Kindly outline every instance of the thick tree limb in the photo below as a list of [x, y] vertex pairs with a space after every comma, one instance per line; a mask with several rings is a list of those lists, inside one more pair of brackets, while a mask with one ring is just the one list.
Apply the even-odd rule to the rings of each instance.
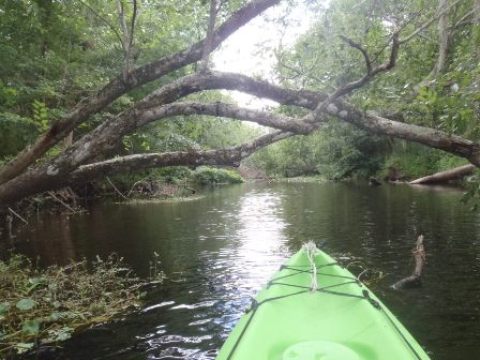
[[[203, 73], [186, 76], [167, 85], [148, 96], [133, 107], [106, 121], [81, 139], [51, 162], [43, 167], [40, 173], [46, 174], [49, 167], [59, 170], [57, 176], [64, 176], [79, 166], [89, 161], [100, 154], [115, 148], [121, 138], [144, 124], [170, 116], [201, 114], [220, 116], [243, 120], [252, 121], [262, 125], [303, 134], [310, 132], [315, 128], [306, 121], [259, 111], [244, 109], [231, 105], [218, 103], [210, 104], [191, 103], [190, 106], [179, 103], [171, 104], [170, 106], [162, 105], [186, 96], [194, 92], [216, 89], [240, 89], [261, 96], [264, 90], [263, 97], [269, 97], [277, 101], [289, 102], [293, 104], [304, 105], [308, 100], [309, 106], [313, 106], [312, 101], [318, 99], [318, 95], [313, 96], [311, 92], [298, 92], [287, 90], [240, 75], [228, 73]], [[319, 116], [316, 122], [320, 122], [324, 119]], [[307, 99], [301, 99], [304, 94]]]
[[431, 128], [390, 120], [370, 112], [365, 113], [357, 109], [348, 103], [338, 101], [334, 104], [331, 104], [327, 107], [326, 112], [343, 120], [375, 134], [383, 135], [415, 142], [434, 148], [465, 158], [478, 167], [480, 166], [480, 144], [459, 136], [453, 135]]
[[204, 165], [238, 167], [241, 161], [252, 154], [259, 149], [296, 134], [293, 133], [277, 131], [258, 138], [251, 142], [234, 147], [225, 149], [196, 151], [181, 151], [161, 153], [156, 153], [138, 154], [115, 158], [101, 162], [84, 165], [74, 172], [70, 178], [71, 183], [88, 181], [94, 178], [131, 171], [137, 171], [141, 169], [170, 166], [191, 166], [196, 167]]
[[[69, 174], [93, 156], [104, 153], [119, 140], [118, 134], [134, 129], [144, 109], [135, 108], [126, 113], [123, 122], [113, 119], [104, 123], [93, 132], [87, 135], [62, 154], [55, 161], [38, 168], [32, 169], [0, 187], [0, 202], [13, 201], [40, 191], [50, 184], [55, 187], [57, 183], [64, 183]], [[334, 104], [326, 106], [325, 113], [360, 127], [374, 133], [390, 136], [417, 142], [435, 148], [440, 149], [465, 158], [478, 166], [480, 162], [480, 148], [478, 144], [466, 139], [429, 128], [408, 124], [387, 119], [372, 113], [364, 113], [344, 101], [339, 100]], [[218, 89], [223, 88], [239, 90], [286, 104], [299, 106], [309, 109], [315, 109], [318, 103], [327, 97], [323, 94], [317, 94], [307, 91], [299, 91], [284, 89], [266, 82], [235, 74], [211, 73], [206, 75], [187, 77], [176, 85], [183, 84], [186, 88], [167, 85], [168, 90], [161, 94], [178, 92], [184, 96], [189, 93], [213, 88]], [[118, 132], [113, 132], [111, 137], [103, 136], [97, 136], [110, 127]], [[204, 111], [215, 111], [209, 104]], [[291, 123], [287, 129], [292, 131]], [[172, 105], [171, 110], [178, 105]], [[122, 130], [120, 125], [125, 126]]]
[[239, 166], [241, 160], [249, 156], [256, 151], [273, 143], [295, 135], [293, 132], [276, 131], [260, 137], [248, 143], [231, 148], [225, 149], [197, 151], [184, 151], [161, 153], [139, 154], [119, 157], [104, 161], [81, 166], [68, 176], [37, 176], [33, 182], [31, 178], [23, 176], [15, 179], [9, 187], [4, 186], [0, 187], [0, 205], [5, 206], [18, 200], [36, 193], [58, 189], [66, 186], [84, 182], [100, 177], [124, 172], [156, 167], [173, 166], [199, 166], [203, 165], [222, 166]]
[[439, 75], [446, 71], [449, 48], [450, 38], [449, 20], [447, 8], [449, 8], [448, 4], [448, 0], [439, 0], [438, 7], [438, 14], [440, 14], [438, 17], [437, 33], [438, 39], [438, 53], [436, 61], [430, 73], [418, 84], [414, 87], [417, 93], [420, 88], [427, 86], [431, 86], [438, 75]]
[[314, 128], [313, 124], [304, 122], [299, 119], [268, 112], [243, 108], [231, 104], [219, 102], [209, 103], [187, 102], [177, 102], [145, 110], [139, 118], [136, 125], [139, 127], [151, 122], [168, 117], [176, 116], [205, 115], [228, 118], [253, 122], [264, 126], [300, 134], [309, 134]]
[[410, 184], [424, 184], [441, 183], [445, 183], [453, 180], [457, 180], [469, 175], [472, 175], [476, 169], [476, 165], [468, 164], [455, 168], [440, 172], [411, 181]]
[[[121, 75], [114, 79], [99, 91], [93, 95], [83, 100], [69, 113], [54, 123], [46, 133], [42, 135], [30, 146], [21, 151], [16, 157], [0, 169], [0, 185], [15, 177], [21, 173], [43, 155], [52, 147], [70, 133], [74, 128], [94, 114], [100, 111], [117, 98], [135, 88], [159, 78], [168, 73], [201, 59], [204, 46], [204, 39], [188, 48], [177, 53], [143, 66], [130, 72], [126, 78]], [[239, 28], [271, 6], [276, 5], [281, 0], [254, 0], [236, 12], [214, 32], [213, 43], [213, 49]]]

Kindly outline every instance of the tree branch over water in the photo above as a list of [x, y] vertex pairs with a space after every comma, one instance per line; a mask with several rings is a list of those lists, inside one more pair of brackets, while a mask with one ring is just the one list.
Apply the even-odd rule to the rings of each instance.
[[[112, 80], [100, 90], [91, 96], [81, 101], [67, 114], [54, 122], [47, 132], [39, 137], [32, 145], [24, 149], [12, 160], [0, 169], [0, 185], [20, 174], [79, 125], [88, 119], [92, 115], [101, 111], [107, 106], [122, 95], [136, 88], [201, 59], [203, 52], [205, 40], [201, 40], [188, 48], [140, 67], [132, 71], [125, 77], [121, 74]], [[212, 50], [217, 47], [234, 32], [271, 6], [278, 4], [280, 0], [255, 0], [250, 2], [234, 14], [214, 31], [211, 44]]]
[[[365, 73], [328, 94], [317, 91], [291, 89], [240, 74], [218, 72], [208, 69], [208, 56], [223, 41], [240, 27], [269, 7], [277, 4], [280, 0], [254, 0], [235, 12], [221, 25], [214, 29], [219, 5], [213, 0], [210, 6], [210, 20], [206, 38], [186, 49], [120, 75], [95, 94], [83, 100], [57, 122], [31, 146], [24, 149], [10, 162], [0, 170], [0, 204], [8, 204], [37, 193], [115, 173], [153, 167], [174, 166], [224, 165], [234, 166], [257, 150], [290, 136], [311, 134], [331, 117], [352, 124], [371, 133], [412, 141], [468, 159], [474, 166], [480, 166], [480, 146], [476, 142], [432, 128], [396, 121], [357, 107], [345, 98], [395, 67], [401, 45], [415, 36], [409, 35], [401, 41], [401, 30], [391, 31], [386, 48], [390, 48], [383, 63], [375, 64], [364, 47], [350, 39], [343, 38], [350, 46], [360, 51], [366, 66]], [[125, 136], [148, 124], [178, 116], [189, 116], [200, 115], [250, 121], [277, 130], [242, 145], [225, 149], [180, 151], [161, 153], [137, 154], [108, 159], [106, 154], [112, 154]], [[161, 78], [197, 61], [201, 62], [201, 71], [183, 76], [175, 75], [175, 79], [168, 82], [116, 115], [110, 116], [54, 158], [42, 158], [47, 151], [70, 132], [93, 115], [101, 113], [110, 103], [122, 95], [149, 82]], [[203, 103], [199, 101], [186, 100], [186, 96], [211, 90], [234, 90], [277, 102], [283, 105], [303, 108], [308, 113], [303, 116], [287, 116], [279, 113], [247, 109], [224, 102]], [[122, 23], [125, 33], [127, 29], [125, 18]], [[40, 157], [43, 161], [33, 165]], [[129, 44], [134, 41], [127, 36]]]

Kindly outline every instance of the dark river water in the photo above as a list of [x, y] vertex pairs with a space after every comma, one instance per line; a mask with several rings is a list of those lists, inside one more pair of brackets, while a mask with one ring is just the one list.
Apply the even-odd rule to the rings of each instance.
[[[15, 240], [19, 250], [33, 256], [39, 255], [44, 263], [66, 263], [69, 259], [90, 258], [115, 252], [122, 256], [141, 275], [147, 274], [154, 251], [160, 255], [162, 267], [168, 278], [164, 285], [151, 293], [143, 310], [114, 323], [87, 331], [65, 344], [61, 359], [213, 359], [239, 317], [250, 303], [250, 299], [266, 282], [286, 258], [301, 247], [301, 243], [312, 240], [329, 254], [347, 254], [360, 260], [369, 267], [383, 272], [387, 276], [372, 288], [435, 360], [480, 359], [480, 214], [472, 212], [460, 202], [461, 192], [451, 189], [417, 188], [401, 185], [384, 185], [374, 188], [358, 184], [312, 183], [291, 184], [246, 184], [216, 189], [200, 199], [182, 202], [135, 204], [112, 204], [93, 207], [88, 213], [68, 218], [56, 215], [45, 215], [18, 234]], [[416, 231], [424, 231], [428, 258], [422, 288], [394, 292], [389, 286], [412, 271], [413, 263], [410, 252], [414, 244]]]

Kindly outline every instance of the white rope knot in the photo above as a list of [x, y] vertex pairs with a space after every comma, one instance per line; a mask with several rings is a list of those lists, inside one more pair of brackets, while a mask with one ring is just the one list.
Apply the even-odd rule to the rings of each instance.
[[302, 247], [305, 252], [311, 267], [312, 273], [311, 287], [311, 291], [314, 292], [318, 289], [317, 276], [317, 270], [315, 261], [315, 257], [319, 250], [313, 241], [310, 241], [306, 243]]

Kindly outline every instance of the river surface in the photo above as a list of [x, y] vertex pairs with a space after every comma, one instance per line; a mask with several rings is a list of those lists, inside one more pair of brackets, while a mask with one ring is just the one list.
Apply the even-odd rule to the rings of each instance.
[[[377, 187], [338, 183], [291, 183], [287, 184], [245, 184], [219, 188], [200, 199], [182, 202], [133, 204], [105, 204], [93, 207], [87, 213], [70, 217], [55, 215], [43, 215], [18, 234], [16, 239], [17, 249], [31, 256], [40, 256], [42, 263], [67, 263], [69, 259], [92, 258], [116, 252], [141, 275], [147, 275], [154, 252], [158, 253], [168, 279], [163, 286], [149, 294], [144, 309], [115, 323], [84, 332], [65, 344], [61, 359], [214, 359], [218, 350], [243, 312], [250, 304], [250, 299], [267, 281], [287, 257], [300, 248], [303, 242], [312, 240], [329, 254], [346, 254], [352, 259], [357, 258], [370, 268], [383, 272], [387, 276], [372, 288], [435, 360], [480, 359], [480, 213], [471, 211], [460, 202], [461, 192], [449, 189], [411, 187], [403, 185], [384, 185]], [[418, 230], [424, 231], [428, 258], [422, 288], [394, 292], [389, 286], [412, 271], [413, 264], [410, 253]]]

